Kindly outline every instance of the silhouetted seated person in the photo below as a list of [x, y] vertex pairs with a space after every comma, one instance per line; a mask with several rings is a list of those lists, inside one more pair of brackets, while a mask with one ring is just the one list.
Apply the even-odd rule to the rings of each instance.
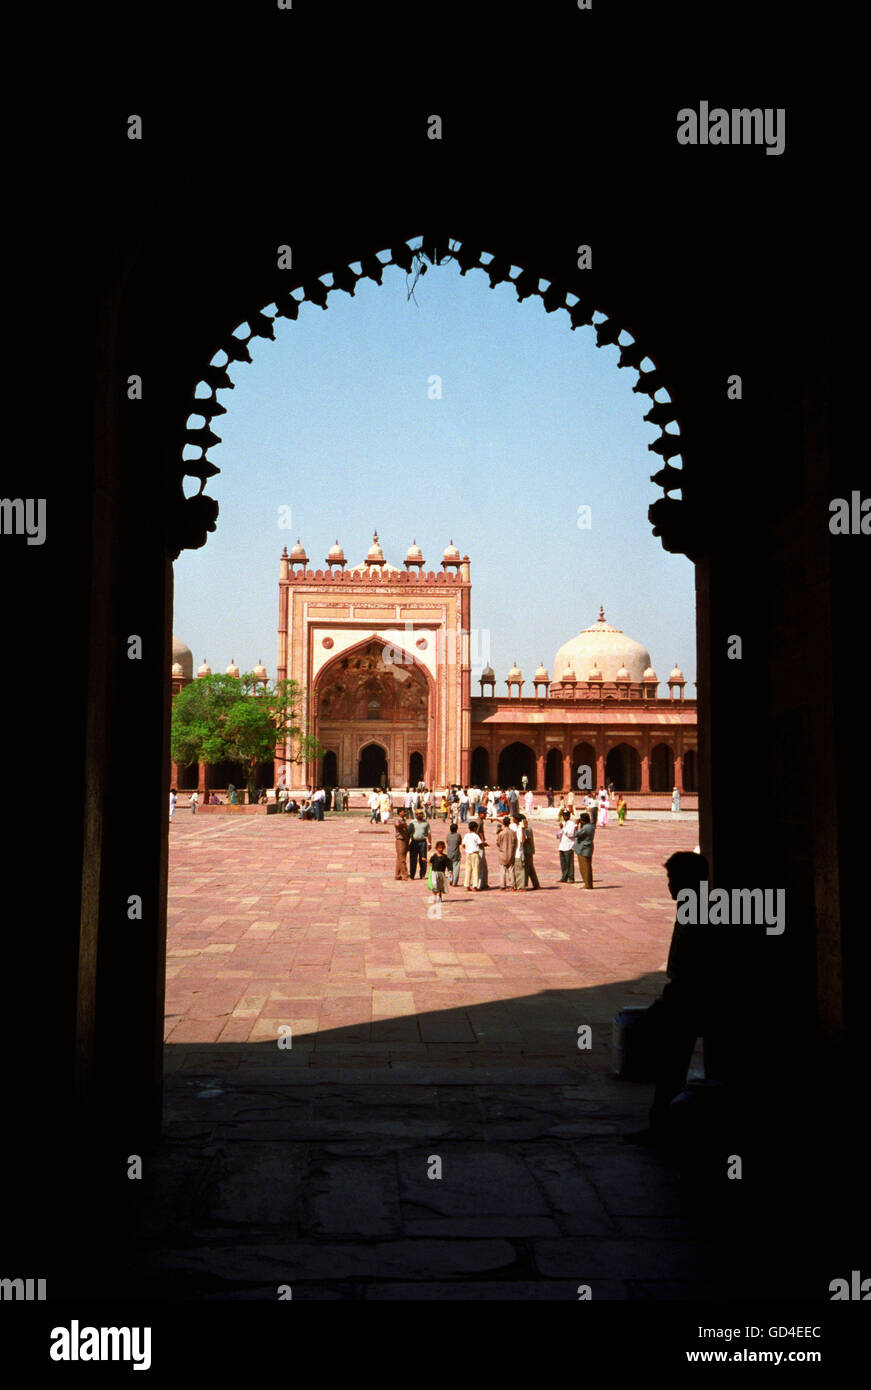
[[299, 811], [299, 818], [306, 820], [313, 820], [317, 817], [311, 800], [306, 799], [303, 803]]
[[283, 808], [286, 813], [299, 814], [300, 808], [299, 804], [294, 797], [286, 800]]
[[[672, 1136], [669, 1115], [670, 1104], [684, 1089], [697, 1038], [704, 1038], [706, 1074], [710, 1072], [710, 1060], [717, 1057], [718, 1041], [735, 1021], [735, 998], [729, 984], [732, 972], [726, 970], [722, 931], [708, 924], [696, 925], [675, 921], [666, 968], [670, 980], [639, 1022], [642, 1046], [648, 1047], [655, 1060], [656, 1087], [647, 1130], [624, 1136], [631, 1142], [666, 1145]], [[708, 881], [709, 867], [706, 858], [697, 852], [674, 852], [665, 863], [670, 895], [675, 901], [683, 888], [699, 894], [701, 881]]]

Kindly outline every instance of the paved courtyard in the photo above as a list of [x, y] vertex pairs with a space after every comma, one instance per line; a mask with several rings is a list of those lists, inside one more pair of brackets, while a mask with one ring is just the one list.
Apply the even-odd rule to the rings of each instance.
[[[394, 832], [354, 815], [312, 823], [267, 815], [193, 815], [180, 809], [171, 828], [164, 1142], [147, 1163], [144, 1183], [128, 1184], [132, 1240], [125, 1284], [138, 1294], [157, 1297], [275, 1300], [281, 1287], [300, 1299], [571, 1299], [586, 1285], [593, 1300], [720, 1298], [747, 1287], [746, 1250], [739, 1270], [725, 1234], [736, 1217], [719, 1177], [720, 1205], [661, 1154], [624, 1143], [623, 1132], [644, 1126], [652, 1087], [617, 1081], [612, 1071], [611, 1022], [620, 1006], [647, 1003], [660, 991], [673, 916], [661, 864], [670, 851], [697, 843], [696, 820], [639, 821], [598, 831], [594, 864], [596, 891], [560, 884], [553, 826], [537, 825], [539, 892], [450, 892], [440, 920], [428, 914], [426, 884], [394, 881]], [[591, 1026], [591, 1048], [577, 1046], [582, 1026]]]
[[[291, 816], [196, 816], [180, 808], [171, 827], [166, 1039], [171, 1044], [277, 1041], [281, 1025], [292, 1028], [292, 1065], [389, 1065], [458, 1062], [465, 1066], [507, 1061], [537, 1067], [545, 1062], [588, 1072], [610, 1066], [610, 1021], [620, 1005], [646, 1002], [660, 991], [674, 914], [661, 863], [674, 849], [693, 849], [699, 835], [696, 820], [614, 824], [597, 832], [594, 862], [595, 892], [560, 882], [555, 825], [543, 820], [535, 826], [540, 891], [517, 893], [451, 889], [438, 917], [423, 882], [397, 882], [394, 877], [394, 832], [358, 816], [305, 823]], [[587, 1023], [594, 1029], [593, 1053], [579, 1053], [577, 1029]], [[491, 883], [498, 881], [495, 846], [487, 852]], [[434, 840], [447, 828], [435, 821]]]

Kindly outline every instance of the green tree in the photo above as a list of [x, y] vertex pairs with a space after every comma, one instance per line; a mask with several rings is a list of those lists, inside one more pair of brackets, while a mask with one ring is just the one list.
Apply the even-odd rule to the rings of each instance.
[[173, 760], [183, 767], [198, 762], [214, 765], [226, 761], [241, 763], [245, 770], [249, 801], [253, 800], [258, 765], [272, 760], [287, 738], [291, 739], [291, 761], [302, 763], [310, 757], [319, 757], [325, 752], [319, 741], [296, 724], [299, 687], [293, 679], [268, 682], [256, 680], [252, 672], [238, 677], [222, 674], [200, 677], [189, 684], [174, 698], [172, 710], [171, 751]]

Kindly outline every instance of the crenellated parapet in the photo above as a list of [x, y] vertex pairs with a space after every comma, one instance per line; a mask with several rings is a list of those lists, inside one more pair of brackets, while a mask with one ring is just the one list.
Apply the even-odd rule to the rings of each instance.
[[445, 586], [453, 587], [471, 583], [461, 575], [443, 571], [393, 570], [384, 574], [380, 573], [376, 566], [367, 570], [289, 570], [286, 577], [288, 584], [315, 583], [326, 585], [347, 586], [371, 585], [376, 586], [393, 585], [410, 587]]

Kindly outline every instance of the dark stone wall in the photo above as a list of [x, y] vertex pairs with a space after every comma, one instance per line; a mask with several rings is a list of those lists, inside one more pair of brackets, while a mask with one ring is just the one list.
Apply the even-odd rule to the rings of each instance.
[[[783, 938], [735, 947], [746, 954], [747, 999], [736, 999], [767, 1058], [831, 1069], [857, 1050], [861, 932], [857, 855], [847, 814], [856, 746], [846, 729], [855, 707], [850, 672], [861, 539], [829, 537], [827, 500], [859, 485], [831, 423], [832, 345], [826, 326], [834, 254], [823, 211], [805, 192], [825, 167], [826, 139], [806, 123], [801, 154], [767, 159], [761, 150], [681, 151], [674, 142], [674, 110], [685, 99], [654, 85], [616, 105], [607, 74], [588, 72], [576, 91], [504, 113], [467, 97], [449, 103], [442, 89], [388, 99], [371, 86], [312, 109], [290, 84], [267, 100], [106, 99], [88, 114], [86, 160], [57, 174], [51, 205], [81, 214], [68, 228], [67, 257], [76, 269], [63, 304], [44, 266], [30, 283], [64, 329], [72, 313], [77, 348], [57, 389], [68, 405], [56, 445], [10, 471], [9, 494], [49, 496], [49, 543], [40, 551], [3, 548], [7, 595], [26, 585], [27, 607], [8, 603], [9, 649], [47, 659], [62, 689], [38, 689], [22, 711], [22, 739], [52, 746], [51, 772], [33, 792], [33, 815], [9, 819], [10, 862], [22, 864], [49, 831], [52, 859], [10, 886], [10, 920], [20, 924], [51, 1023], [29, 1046], [20, 1108], [40, 1117], [15, 1152], [24, 1173], [50, 1162], [57, 1128], [80, 1156], [55, 1183], [56, 1220], [82, 1202], [110, 1207], [118, 1156], [143, 1151], [158, 1130], [165, 925], [171, 558], [179, 543], [201, 543], [209, 517], [180, 502], [179, 459], [194, 386], [237, 324], [293, 287], [422, 233], [435, 250], [451, 237], [580, 294], [651, 354], [675, 403], [684, 447], [684, 497], [656, 518], [668, 549], [687, 550], [697, 562], [702, 840], [718, 883], [787, 888], [788, 928]], [[140, 146], [125, 139], [127, 113], [143, 106], [147, 137]], [[427, 104], [445, 111], [445, 140], [426, 140]], [[52, 242], [49, 223], [30, 250], [37, 271]], [[276, 246], [292, 244], [294, 272], [276, 272]], [[726, 377], [741, 374], [743, 401], [726, 400]], [[126, 378], [143, 376], [143, 401], [126, 400]], [[577, 271], [578, 244], [592, 244], [593, 270]], [[128, 895], [142, 895], [143, 921], [127, 920]], [[143, 660], [127, 660], [128, 635], [143, 638]], [[726, 658], [731, 634], [743, 637], [743, 661]], [[33, 1222], [36, 1197], [21, 1209], [23, 1225]], [[755, 773], [746, 786], [734, 774], [749, 765]], [[33, 897], [48, 876], [49, 900]]]

